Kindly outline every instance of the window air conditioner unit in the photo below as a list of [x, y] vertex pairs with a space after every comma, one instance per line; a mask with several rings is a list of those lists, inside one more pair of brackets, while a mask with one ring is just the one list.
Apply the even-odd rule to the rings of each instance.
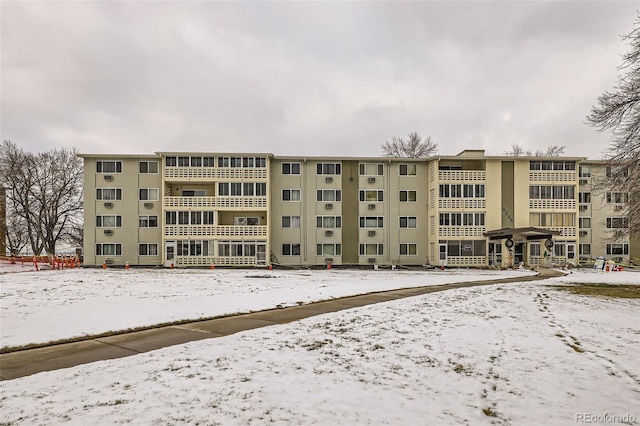
[[325, 177], [325, 182], [328, 183], [332, 183], [333, 181], [333, 177], [329, 176]]
[[113, 176], [111, 175], [104, 175], [104, 180], [108, 181], [112, 181], [113, 180]]
[[111, 202], [105, 202], [104, 205], [104, 207], [108, 208], [112, 208], [113, 207], [113, 203]]
[[579, 183], [580, 185], [584, 185], [588, 184], [588, 180], [586, 179], [579, 179]]
[[588, 234], [587, 231], [580, 231], [580, 236], [586, 236]]
[[331, 236], [333, 235], [333, 231], [331, 230], [326, 230], [325, 233], [326, 236]]
[[588, 207], [587, 205], [580, 205], [579, 208], [579, 210], [584, 211], [585, 211], [589, 208]]
[[614, 210], [618, 211], [622, 210], [623, 206], [621, 205], [615, 205], [614, 208]]
[[615, 257], [612, 259], [616, 262], [622, 262], [623, 260], [623, 258], [621, 257]]
[[376, 178], [374, 177], [370, 177], [367, 179], [368, 183], [374, 183], [376, 182]]
[[376, 235], [376, 231], [372, 230], [369, 230], [368, 232], [368, 236], [374, 236]]
[[107, 235], [113, 235], [113, 230], [107, 229], [105, 231], [104, 229], [104, 234]]
[[368, 263], [372, 264], [376, 263], [376, 259], [374, 258], [368, 258]]
[[329, 210], [333, 209], [333, 204], [329, 203], [327, 203], [326, 205], [325, 203], [325, 207], [328, 211]]
[[376, 206], [375, 204], [368, 204], [368, 209], [370, 210], [374, 210]]
[[104, 262], [106, 264], [113, 264], [113, 259], [105, 259]]
[[333, 262], [333, 258], [325, 258], [325, 262], [330, 263], [328, 262]]
[[144, 203], [144, 207], [147, 208], [151, 208], [153, 207], [153, 203], [149, 202], [145, 202], [147, 203]]

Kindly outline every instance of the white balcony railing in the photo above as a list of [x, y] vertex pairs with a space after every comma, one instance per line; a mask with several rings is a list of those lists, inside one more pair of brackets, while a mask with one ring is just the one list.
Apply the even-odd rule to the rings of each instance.
[[234, 196], [224, 197], [192, 197], [168, 196], [164, 198], [164, 207], [185, 208], [193, 207], [214, 208], [266, 208], [267, 204], [267, 197]]
[[455, 256], [453, 257], [447, 257], [447, 266], [483, 266], [487, 265], [487, 256]]
[[578, 178], [577, 172], [573, 171], [529, 171], [529, 178], [530, 182], [576, 182]]
[[575, 199], [530, 199], [529, 202], [530, 206], [528, 207], [531, 209], [535, 209], [550, 210], [554, 209], [563, 210], [576, 210], [577, 206]]
[[561, 236], [566, 237], [575, 237], [577, 234], [577, 228], [575, 227], [545, 227], [545, 229], [548, 229], [554, 231], [559, 231], [561, 232]]
[[482, 226], [439, 226], [438, 231], [438, 236], [443, 237], [482, 237], [484, 232], [486, 232], [486, 227]]
[[468, 170], [446, 171], [442, 170], [438, 172], [438, 177], [439, 181], [462, 181], [466, 182], [473, 181], [475, 182], [480, 181], [486, 181], [486, 172], [482, 170]]
[[480, 198], [440, 198], [438, 201], [438, 207], [441, 209], [486, 209], [486, 199]]
[[164, 233], [165, 236], [202, 236], [225, 237], [249, 237], [253, 238], [257, 237], [261, 237], [265, 238], [267, 235], [267, 226], [262, 225], [252, 226], [228, 225], [230, 226], [222, 225], [215, 226], [211, 225], [166, 225]]
[[205, 167], [165, 167], [164, 174], [165, 179], [182, 180], [182, 179], [197, 180], [209, 180], [232, 179], [267, 179], [267, 172], [266, 168], [227, 168]]
[[176, 266], [208, 266], [212, 265], [221, 266], [257, 266], [257, 258], [254, 256], [176, 256]]

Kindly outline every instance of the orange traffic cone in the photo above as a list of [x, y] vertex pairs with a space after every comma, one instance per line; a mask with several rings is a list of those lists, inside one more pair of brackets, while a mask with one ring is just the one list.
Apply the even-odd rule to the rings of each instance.
[[331, 270], [332, 268], [331, 262], [328, 262], [327, 265], [327, 270]]
[[213, 270], [215, 269], [215, 265], [213, 264], [211, 264], [210, 269]]
[[107, 269], [106, 261], [103, 261], [102, 268], [103, 269]]

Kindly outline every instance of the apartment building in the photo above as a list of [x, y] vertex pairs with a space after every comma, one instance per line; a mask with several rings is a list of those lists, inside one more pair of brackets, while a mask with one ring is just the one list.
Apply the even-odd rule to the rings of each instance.
[[483, 150], [466, 150], [455, 156], [438, 156], [425, 159], [405, 159], [381, 157], [299, 157], [252, 153], [237, 154], [166, 152], [137, 156], [82, 155], [85, 162], [85, 265], [117, 264], [154, 265], [169, 267], [207, 266], [328, 265], [419, 265], [480, 266], [535, 265], [552, 261], [573, 262], [602, 255], [628, 261], [634, 249], [629, 242], [604, 242], [613, 227], [625, 226], [624, 218], [615, 215], [618, 204], [625, 202], [624, 194], [603, 194], [600, 198], [604, 207], [595, 207], [596, 195], [589, 192], [589, 173], [605, 173], [604, 164], [573, 157], [554, 158], [485, 156]]
[[599, 256], [604, 256], [617, 262], [628, 263], [633, 255], [636, 257], [640, 256], [638, 244], [632, 244], [629, 236], [621, 237], [617, 236], [615, 230], [628, 227], [627, 218], [623, 215], [624, 208], [628, 201], [628, 194], [621, 192], [602, 192], [594, 189], [594, 183], [603, 181], [613, 173], [625, 173], [621, 170], [613, 170], [602, 161], [587, 160], [581, 163], [579, 169], [579, 256], [580, 260], [586, 260]]

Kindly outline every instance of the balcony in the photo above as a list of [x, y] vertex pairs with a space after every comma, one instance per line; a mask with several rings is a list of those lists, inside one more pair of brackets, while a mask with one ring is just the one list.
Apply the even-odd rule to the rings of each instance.
[[571, 210], [575, 211], [577, 207], [576, 200], [574, 199], [530, 199], [529, 202], [530, 206], [529, 207], [530, 209], [549, 210]]
[[530, 182], [576, 182], [577, 178], [577, 171], [529, 171], [529, 178]]
[[164, 236], [196, 236], [219, 237], [236, 237], [240, 238], [244, 237], [253, 238], [267, 238], [267, 226], [261, 225], [254, 226], [238, 225], [220, 225], [216, 226], [212, 225], [165, 225]]
[[166, 167], [164, 170], [164, 176], [166, 180], [210, 181], [214, 180], [235, 179], [249, 179], [254, 180], [258, 179], [267, 180], [267, 168], [228, 168], [206, 167]]
[[483, 237], [483, 233], [486, 232], [486, 227], [482, 226], [439, 226], [438, 231], [438, 237]]
[[438, 201], [438, 209], [486, 209], [486, 199], [480, 198], [440, 198]]
[[461, 181], [468, 182], [472, 181], [477, 182], [486, 180], [486, 172], [483, 170], [442, 170], [438, 171], [438, 181]]
[[234, 196], [222, 197], [194, 197], [168, 196], [164, 198], [164, 207], [181, 208], [208, 208], [231, 209], [245, 208], [248, 209], [265, 209], [267, 206], [267, 197]]
[[176, 256], [176, 266], [208, 266], [212, 265], [221, 266], [258, 266], [257, 256]]

